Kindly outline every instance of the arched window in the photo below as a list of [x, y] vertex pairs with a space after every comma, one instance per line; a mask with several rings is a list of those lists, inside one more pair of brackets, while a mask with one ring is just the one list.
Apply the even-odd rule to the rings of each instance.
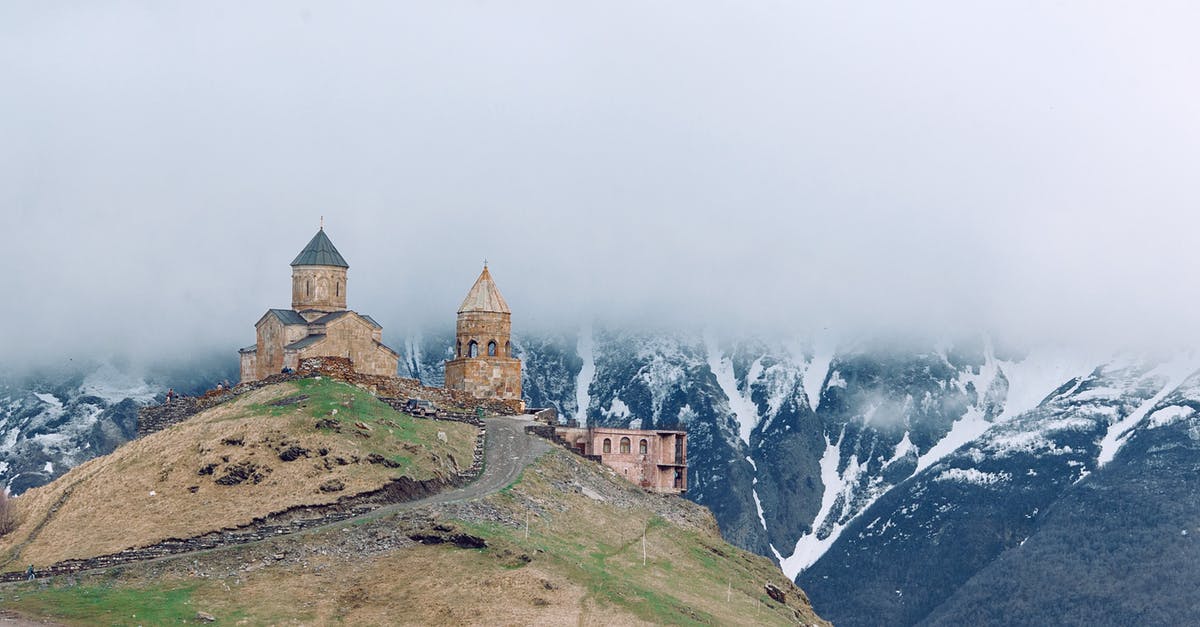
[[510, 341], [506, 341], [505, 348], [505, 352], [504, 356], [507, 357], [512, 357], [512, 352], [511, 343]]
[[631, 452], [631, 440], [627, 437], [623, 437], [620, 441], [620, 453], [627, 454]]
[[606, 437], [603, 441], [603, 445], [602, 449], [603, 453], [607, 454], [612, 452], [611, 440]]
[[478, 356], [478, 346], [477, 341], [471, 340], [468, 345], [468, 356], [473, 358]]
[[462, 344], [460, 340], [456, 342], [455, 356], [457, 357], [461, 357], [462, 355]]
[[496, 356], [497, 344], [494, 340], [488, 342], [488, 356]]
[[335, 284], [335, 296], [341, 296], [340, 289], [341, 283], [340, 281]]
[[646, 439], [641, 439], [639, 445], [639, 453], [643, 455], [648, 454], [648, 443]]
[[310, 280], [306, 281], [306, 296], [307, 296], [311, 297], [312, 293], [312, 282], [313, 281]]

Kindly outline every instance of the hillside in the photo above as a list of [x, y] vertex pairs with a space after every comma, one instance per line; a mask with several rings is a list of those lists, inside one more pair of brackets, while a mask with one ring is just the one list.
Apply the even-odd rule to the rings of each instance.
[[111, 454], [80, 465], [53, 482], [14, 499], [20, 526], [0, 540], [0, 569], [21, 571], [29, 563], [45, 565], [69, 559], [109, 554], [171, 538], [187, 538], [215, 530], [238, 528], [266, 515], [296, 507], [333, 503], [348, 496], [379, 490], [401, 475], [416, 480], [450, 478], [471, 465], [477, 429], [465, 424], [418, 419], [400, 414], [362, 390], [326, 379], [308, 379], [261, 388], [199, 414], [179, 424], [124, 445]]
[[189, 622], [201, 611], [223, 623], [482, 624], [827, 624], [813, 614], [806, 597], [768, 560], [723, 542], [708, 510], [679, 498], [645, 493], [602, 467], [557, 449], [541, 456], [512, 485], [483, 499], [435, 505], [411, 511], [380, 513], [360, 520], [253, 544], [152, 562], [41, 584], [14, 584], [0, 589], [5, 606], [30, 617], [80, 624]]

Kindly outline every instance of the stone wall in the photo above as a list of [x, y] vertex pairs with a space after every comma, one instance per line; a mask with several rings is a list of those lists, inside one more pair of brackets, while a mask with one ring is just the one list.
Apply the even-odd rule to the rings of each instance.
[[429, 401], [439, 408], [448, 410], [473, 412], [476, 407], [482, 407], [484, 411], [493, 414], [514, 415], [523, 413], [523, 402], [514, 399], [480, 398], [459, 390], [424, 387], [418, 380], [392, 376], [372, 375], [355, 372], [350, 361], [344, 358], [328, 357], [316, 357], [302, 360], [299, 371], [303, 375], [319, 374], [359, 386], [380, 397], [400, 399], [415, 398]]
[[487, 414], [514, 415], [523, 413], [523, 402], [504, 399], [477, 399], [463, 392], [422, 386], [418, 380], [389, 376], [356, 373], [350, 360], [336, 357], [314, 357], [300, 361], [298, 372], [291, 374], [275, 374], [260, 380], [242, 383], [229, 390], [211, 391], [200, 397], [179, 397], [173, 403], [141, 408], [138, 415], [138, 438], [187, 419], [203, 410], [233, 399], [247, 392], [280, 382], [315, 376], [323, 376], [357, 386], [368, 391], [400, 411], [410, 397], [429, 401], [439, 409], [438, 413], [429, 417], [476, 423], [474, 416], [477, 407], [482, 407]]
[[398, 357], [389, 350], [379, 345], [380, 331], [368, 323], [356, 313], [350, 313], [325, 325], [325, 340], [301, 350], [299, 356], [299, 360], [322, 356], [344, 356], [350, 359], [356, 372], [377, 375], [395, 375], [398, 367]]

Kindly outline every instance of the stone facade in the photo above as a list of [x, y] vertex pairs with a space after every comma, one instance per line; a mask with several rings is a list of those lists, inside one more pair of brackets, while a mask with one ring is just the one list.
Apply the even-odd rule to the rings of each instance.
[[242, 382], [259, 380], [286, 369], [297, 370], [302, 360], [315, 357], [342, 357], [351, 360], [356, 370], [365, 374], [396, 376], [399, 355], [382, 343], [382, 327], [368, 316], [346, 309], [347, 264], [321, 229], [292, 263], [292, 309], [270, 309], [256, 324], [256, 344], [239, 350]]
[[345, 310], [347, 301], [346, 296], [347, 268], [303, 265], [293, 267], [292, 309], [299, 312], [313, 312], [317, 314]]
[[671, 430], [643, 430], [608, 428], [576, 428], [559, 426], [555, 430], [555, 435], [574, 451], [582, 455], [595, 458], [637, 485], [654, 492], [680, 494], [687, 490], [686, 432]]
[[512, 356], [511, 331], [511, 313], [486, 266], [459, 308], [456, 329], [455, 357], [445, 363], [445, 388], [466, 392], [478, 398], [493, 398], [519, 401], [521, 397], [521, 361]]

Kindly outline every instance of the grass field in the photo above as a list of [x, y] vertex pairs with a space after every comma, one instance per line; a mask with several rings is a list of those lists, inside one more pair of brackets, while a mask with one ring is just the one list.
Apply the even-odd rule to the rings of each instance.
[[464, 424], [415, 418], [399, 413], [361, 389], [326, 379], [306, 379], [261, 388], [164, 430], [126, 444], [112, 454], [86, 462], [52, 483], [13, 499], [21, 523], [17, 529], [0, 540], [0, 570], [23, 570], [27, 564], [44, 565], [67, 559], [107, 554], [172, 538], [186, 538], [213, 530], [247, 524], [257, 517], [300, 505], [316, 505], [379, 488], [398, 476], [425, 479], [450, 477], [471, 464], [476, 428]]

